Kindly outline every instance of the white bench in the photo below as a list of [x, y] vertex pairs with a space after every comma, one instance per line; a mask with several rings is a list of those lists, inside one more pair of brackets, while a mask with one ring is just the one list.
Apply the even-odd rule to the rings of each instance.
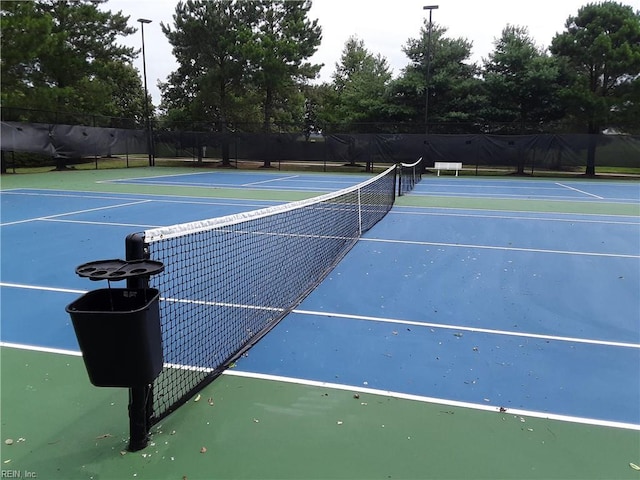
[[462, 169], [462, 163], [460, 162], [435, 162], [434, 167], [437, 171], [437, 176], [440, 176], [440, 170], [455, 170], [456, 172], [456, 176], [458, 176], [458, 172]]

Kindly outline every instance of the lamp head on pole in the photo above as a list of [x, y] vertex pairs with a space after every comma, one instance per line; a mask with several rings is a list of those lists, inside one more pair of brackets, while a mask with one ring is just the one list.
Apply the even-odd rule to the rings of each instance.
[[440, 7], [437, 5], [431, 5], [429, 6], [423, 6], [423, 10], [432, 10], [437, 9]]
[[137, 21], [143, 24], [147, 24], [152, 22], [152, 20], [141, 18], [140, 17]]

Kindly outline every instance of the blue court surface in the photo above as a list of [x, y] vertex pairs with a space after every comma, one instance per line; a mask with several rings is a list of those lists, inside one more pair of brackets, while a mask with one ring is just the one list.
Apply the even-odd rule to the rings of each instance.
[[[291, 313], [241, 359], [230, 374], [329, 384], [385, 392], [403, 398], [417, 398], [481, 409], [515, 409], [532, 414], [640, 430], [640, 184], [631, 182], [453, 179], [427, 177], [377, 225], [364, 236], [327, 278]], [[345, 188], [368, 176], [226, 173], [213, 175], [202, 173], [112, 181], [104, 185], [161, 185], [164, 193], [150, 194], [22, 189], [2, 192], [1, 340], [5, 343], [77, 351], [78, 345], [65, 307], [83, 292], [96, 287], [73, 273], [76, 266], [96, 259], [123, 258], [125, 236], [150, 228], [253, 210], [278, 203], [268, 200], [232, 200], [200, 197], [197, 188], [271, 189], [320, 192]], [[484, 200], [540, 200], [541, 209], [492, 209]], [[428, 199], [437, 197], [477, 199], [476, 203], [462, 207], [428, 206]], [[636, 213], [592, 213], [601, 204], [634, 206]], [[174, 197], [165, 189], [176, 186], [195, 187], [193, 197]], [[580, 213], [563, 211], [562, 202], [585, 203]]]

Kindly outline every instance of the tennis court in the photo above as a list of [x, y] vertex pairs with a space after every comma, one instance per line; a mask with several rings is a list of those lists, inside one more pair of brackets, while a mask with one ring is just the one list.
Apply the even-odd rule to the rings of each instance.
[[[85, 291], [102, 286], [75, 276], [74, 267], [93, 260], [123, 258], [127, 234], [280, 205], [348, 187], [369, 179], [370, 175], [300, 174], [293, 172], [217, 172], [162, 168], [2, 177], [2, 470], [45, 478], [559, 478], [637, 478], [640, 459], [640, 183], [631, 181], [425, 177], [409, 195], [399, 197], [384, 218], [364, 233], [323, 282], [221, 376], [153, 427], [150, 447], [125, 454], [128, 436], [127, 393], [124, 389], [97, 389], [89, 383], [66, 306]], [[283, 254], [281, 234], [267, 253], [276, 265]], [[185, 348], [185, 356], [170, 361], [199, 369]], [[302, 275], [294, 265], [284, 265], [288, 276]], [[188, 338], [194, 350], [202, 339]]]

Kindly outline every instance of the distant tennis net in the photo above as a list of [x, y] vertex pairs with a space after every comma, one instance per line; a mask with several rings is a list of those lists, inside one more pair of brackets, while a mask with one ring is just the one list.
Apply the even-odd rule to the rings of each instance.
[[225, 217], [148, 230], [132, 237], [136, 247], [127, 246], [127, 257], [141, 255], [162, 262], [165, 268], [164, 272], [151, 278], [150, 285], [161, 293], [160, 312], [163, 342], [164, 367], [153, 386], [153, 405], [150, 422], [155, 423], [187, 401], [190, 397], [210, 382], [272, 328], [312, 291], [352, 247], [361, 235], [382, 219], [391, 208], [395, 199], [397, 166], [393, 166], [372, 179], [352, 187], [311, 199]]
[[423, 159], [422, 157], [412, 164], [401, 163], [399, 164], [398, 187], [398, 195], [403, 195], [411, 191], [415, 186], [421, 180], [424, 169]]

